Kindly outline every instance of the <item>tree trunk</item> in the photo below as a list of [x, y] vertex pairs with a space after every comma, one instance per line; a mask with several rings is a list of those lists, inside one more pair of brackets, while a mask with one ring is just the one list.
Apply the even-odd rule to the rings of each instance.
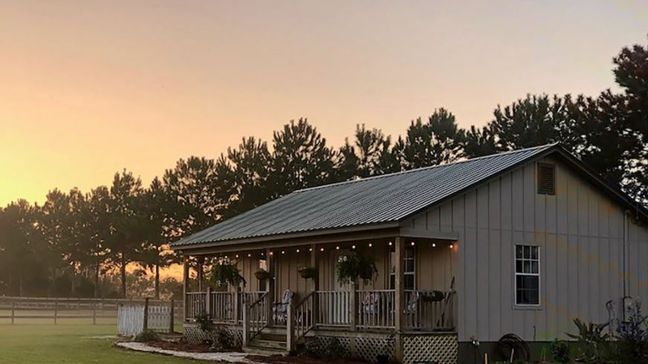
[[158, 301], [160, 298], [160, 268], [159, 264], [156, 264], [155, 267], [155, 297]]
[[126, 261], [124, 252], [121, 252], [121, 265], [120, 269], [121, 281], [121, 294], [123, 298], [126, 298]]
[[98, 260], [97, 261], [95, 266], [94, 279], [94, 298], [99, 298], [100, 296], [99, 277], [100, 279], [100, 264]]

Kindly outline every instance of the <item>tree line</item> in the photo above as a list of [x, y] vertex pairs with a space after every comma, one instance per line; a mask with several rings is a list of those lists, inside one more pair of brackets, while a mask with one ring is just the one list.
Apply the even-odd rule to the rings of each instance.
[[[413, 120], [404, 135], [393, 138], [374, 128], [357, 125], [354, 135], [338, 148], [332, 147], [313, 125], [304, 118], [290, 122], [274, 133], [270, 142], [248, 137], [216, 158], [196, 157], [183, 158], [146, 186], [127, 169], [116, 173], [111, 184], [83, 192], [76, 188], [66, 192], [55, 189], [49, 192], [43, 204], [31, 204], [24, 200], [17, 200], [0, 209], [0, 295], [101, 296], [110, 294], [127, 297], [127, 266], [134, 264], [154, 275], [156, 296], [160, 290], [159, 270], [179, 261], [168, 248], [168, 243], [298, 189], [357, 178], [452, 162], [457, 160], [554, 142], [560, 142], [612, 185], [622, 189], [640, 203], [648, 203], [648, 47], [637, 45], [624, 48], [613, 60], [613, 71], [620, 91], [605, 90], [595, 97], [564, 95], [529, 95], [506, 106], [497, 106], [490, 121], [483, 127], [459, 128], [454, 114], [443, 108], [437, 109], [429, 117]], [[119, 284], [108, 292], [102, 282], [114, 280], [118, 278]]]

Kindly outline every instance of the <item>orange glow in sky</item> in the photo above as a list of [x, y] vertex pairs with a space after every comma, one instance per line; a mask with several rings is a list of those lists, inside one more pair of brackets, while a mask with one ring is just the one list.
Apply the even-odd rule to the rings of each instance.
[[456, 114], [461, 126], [487, 123], [496, 104], [507, 104], [529, 93], [583, 93], [591, 96], [614, 85], [611, 60], [625, 44], [645, 43], [648, 9], [642, 1], [403, 1], [263, 1], [45, 1], [12, 0], [0, 2], [0, 206], [20, 197], [42, 203], [46, 192], [55, 187], [67, 190], [75, 185], [85, 191], [97, 185], [110, 183], [113, 173], [127, 167], [146, 182], [173, 165], [178, 158], [193, 155], [214, 157], [249, 134], [267, 139], [285, 122], [305, 115], [337, 147], [351, 134], [358, 122], [393, 135], [403, 134], [411, 119], [431, 114], [435, 108], [444, 107]]

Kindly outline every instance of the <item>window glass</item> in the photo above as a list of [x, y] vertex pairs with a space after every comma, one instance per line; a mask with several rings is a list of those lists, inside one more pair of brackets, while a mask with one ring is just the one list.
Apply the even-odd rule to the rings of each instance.
[[538, 305], [540, 302], [540, 262], [539, 247], [530, 245], [516, 245], [515, 250], [515, 294], [516, 304], [523, 305]]

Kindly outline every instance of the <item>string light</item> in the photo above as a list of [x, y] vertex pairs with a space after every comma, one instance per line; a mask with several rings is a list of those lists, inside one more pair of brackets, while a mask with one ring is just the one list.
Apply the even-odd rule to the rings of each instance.
[[356, 249], [356, 245], [352, 245], [352, 249]]
[[323, 252], [324, 250], [324, 248], [321, 248], [320, 251]]
[[373, 245], [374, 244], [370, 243], [367, 245], [371, 248]]
[[390, 246], [392, 246], [392, 242], [391, 241], [387, 244]]
[[432, 243], [432, 246], [433, 248], [436, 247], [436, 243]]
[[309, 248], [309, 252], [312, 252], [314, 250], [311, 248]]
[[269, 251], [269, 255], [272, 256], [273, 254], [272, 250], [270, 253]]
[[250, 257], [251, 257], [251, 254], [249, 252], [247, 256]]
[[300, 253], [300, 249], [296, 249], [296, 252], [299, 253]]
[[237, 254], [236, 253], [235, 258], [239, 258], [239, 254]]
[[452, 244], [450, 244], [449, 247], [451, 249], [455, 246]]
[[415, 246], [415, 242], [412, 241], [411, 244], [411, 246]]
[[339, 250], [341, 248], [338, 246], [336, 246], [336, 250]]
[[282, 249], [281, 254], [284, 255], [285, 253], [284, 249], [283, 251]]

